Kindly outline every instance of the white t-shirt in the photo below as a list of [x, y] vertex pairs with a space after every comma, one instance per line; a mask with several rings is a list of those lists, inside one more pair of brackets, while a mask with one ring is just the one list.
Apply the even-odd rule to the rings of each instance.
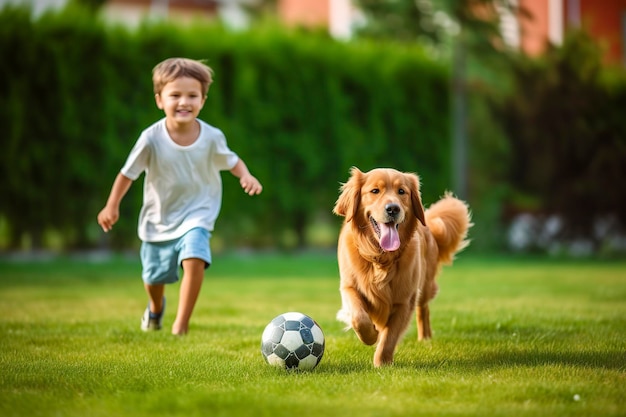
[[158, 242], [179, 238], [192, 228], [200, 227], [212, 232], [221, 207], [222, 193], [222, 185], [220, 171], [232, 169], [240, 158], [228, 148], [224, 134], [218, 129], [200, 120], [200, 135], [194, 143], [188, 146], [180, 146], [172, 140], [166, 128], [164, 118], [143, 131], [130, 153], [120, 173], [134, 181], [145, 171], [143, 203], [139, 217], [138, 234], [141, 241]]

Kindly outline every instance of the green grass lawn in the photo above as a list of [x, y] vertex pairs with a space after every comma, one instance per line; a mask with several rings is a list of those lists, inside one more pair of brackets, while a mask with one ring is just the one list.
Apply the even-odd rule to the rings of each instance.
[[[394, 366], [378, 369], [372, 367], [373, 347], [362, 346], [352, 332], [344, 332], [334, 316], [340, 305], [336, 260], [332, 255], [248, 256], [217, 255], [205, 281], [188, 336], [180, 339], [169, 334], [177, 303], [178, 284], [167, 288], [168, 306], [162, 332], [142, 333], [138, 325], [146, 303], [138, 261], [123, 259], [94, 263], [66, 259], [35, 262], [0, 262], [0, 416], [135, 416], [402, 416], [626, 416], [626, 262], [574, 261], [551, 261], [535, 259], [481, 258], [462, 253], [455, 266], [443, 269], [440, 294], [431, 305], [434, 340], [418, 344], [414, 321], [398, 348]], [[277, 314], [296, 310], [312, 316], [326, 332], [326, 353], [314, 372], [288, 372], [266, 366], [259, 349], [262, 329]]]

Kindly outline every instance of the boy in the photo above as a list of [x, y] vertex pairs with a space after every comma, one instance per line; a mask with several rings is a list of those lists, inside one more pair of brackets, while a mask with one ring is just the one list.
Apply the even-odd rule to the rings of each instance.
[[207, 93], [212, 80], [212, 70], [200, 62], [183, 58], [170, 58], [157, 65], [152, 71], [156, 106], [164, 111], [165, 117], [143, 131], [114, 182], [106, 204], [96, 219], [105, 232], [109, 231], [119, 218], [119, 204], [135, 179], [145, 171], [143, 204], [139, 217], [138, 234], [141, 240], [142, 277], [149, 301], [141, 322], [141, 330], [160, 330], [165, 306], [164, 285], [178, 281], [178, 267], [183, 269], [178, 310], [171, 330], [174, 335], [185, 335], [188, 331], [189, 323], [204, 277], [204, 271], [211, 263], [209, 240], [221, 206], [222, 190], [220, 170], [228, 170], [239, 179], [243, 190], [250, 195], [260, 194], [263, 186], [248, 170], [245, 163], [229, 149], [222, 131], [196, 118], [205, 103]]

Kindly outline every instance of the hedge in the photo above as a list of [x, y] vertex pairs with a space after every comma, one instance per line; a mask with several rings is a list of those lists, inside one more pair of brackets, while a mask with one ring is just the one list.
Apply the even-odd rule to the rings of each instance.
[[113, 26], [74, 8], [33, 19], [28, 8], [7, 7], [0, 12], [0, 73], [4, 81], [0, 86], [0, 122], [4, 128], [0, 158], [1, 189], [0, 216], [8, 226], [5, 248], [20, 248], [26, 236], [34, 247], [46, 246], [50, 235], [57, 236], [62, 248], [105, 246], [127, 247], [136, 245], [136, 219], [141, 200], [141, 184], [135, 184], [122, 204], [122, 218], [110, 236], [103, 237], [94, 219], [105, 202], [113, 180], [142, 129], [164, 116], [154, 105], [150, 72], [158, 61], [174, 55], [206, 60], [216, 75], [200, 118], [224, 130], [231, 148], [239, 154], [264, 185], [263, 195], [252, 198], [244, 194], [233, 176], [224, 174], [224, 205], [215, 232], [226, 245], [277, 246], [285, 244], [284, 235], [296, 236], [294, 244], [307, 245], [307, 230], [320, 226], [321, 218], [335, 226], [340, 220], [330, 215], [340, 183], [346, 180], [351, 165], [366, 170], [383, 165], [420, 173], [423, 180], [423, 200], [430, 203], [451, 186], [450, 164], [449, 87], [446, 63], [431, 59], [418, 47], [368, 43], [342, 43], [317, 34], [266, 27], [233, 33], [216, 24], [198, 22], [184, 26], [162, 23], [145, 23], [135, 30]]

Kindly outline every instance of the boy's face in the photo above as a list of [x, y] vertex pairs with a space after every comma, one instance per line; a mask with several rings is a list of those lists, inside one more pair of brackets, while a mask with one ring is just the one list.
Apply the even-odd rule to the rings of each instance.
[[163, 110], [167, 119], [180, 124], [185, 124], [194, 122], [205, 102], [206, 97], [202, 95], [201, 82], [195, 79], [188, 77], [180, 77], [166, 84], [162, 89], [160, 93], [155, 95], [156, 103], [159, 109]]

